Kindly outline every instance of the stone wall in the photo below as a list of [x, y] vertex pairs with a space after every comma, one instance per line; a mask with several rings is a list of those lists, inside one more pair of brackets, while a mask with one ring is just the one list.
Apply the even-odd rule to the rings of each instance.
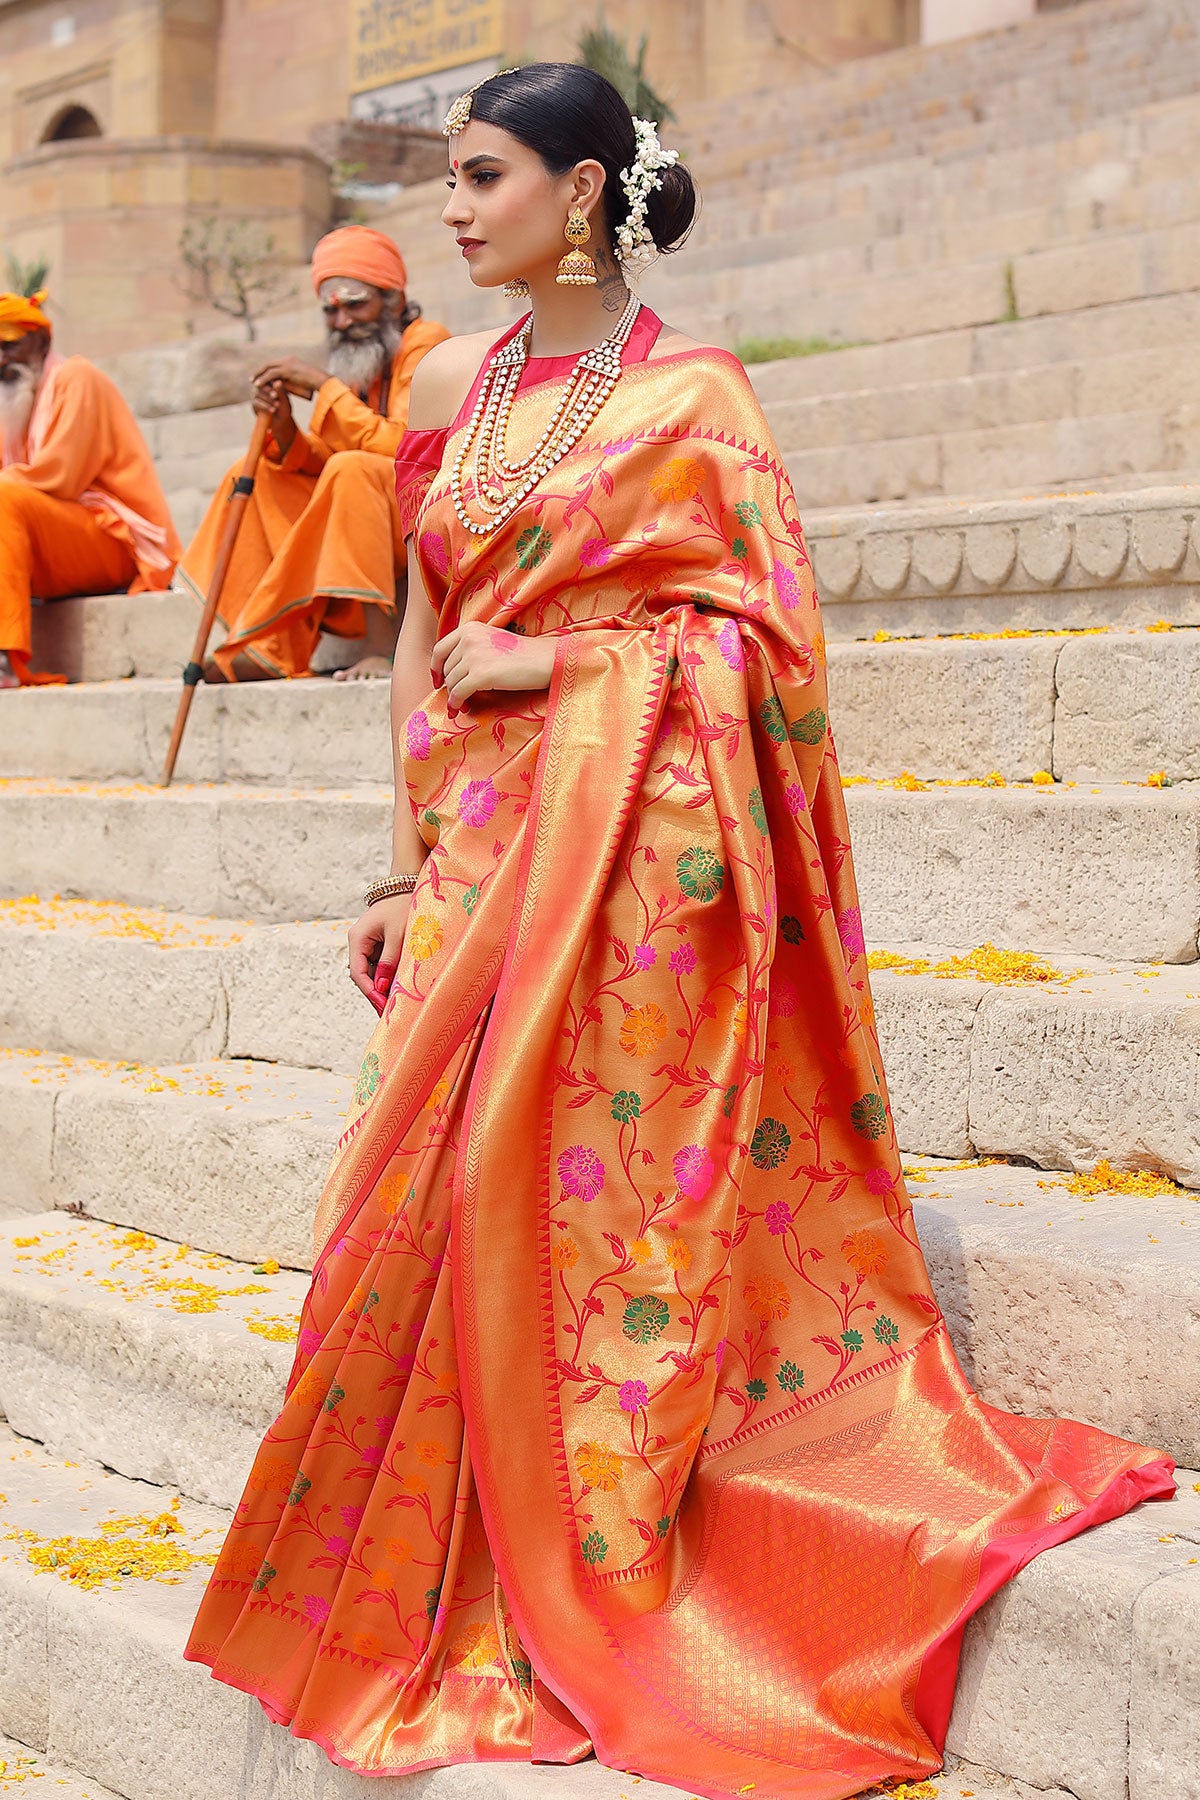
[[331, 207], [327, 165], [311, 151], [248, 143], [219, 144], [177, 136], [116, 142], [91, 139], [45, 145], [0, 167], [0, 195], [6, 203], [0, 225], [5, 245], [23, 259], [45, 255], [52, 264], [52, 301], [60, 347], [104, 356], [145, 342], [148, 336], [166, 338], [219, 324], [220, 316], [188, 300], [177, 283], [183, 273], [178, 246], [185, 223], [210, 219], [250, 220], [275, 237], [275, 257], [282, 266], [305, 262], [317, 237], [328, 227]]
[[95, 116], [104, 137], [154, 136], [166, 132], [208, 134], [213, 128], [220, 0], [80, 0], [68, 8], [52, 3], [18, 4], [0, 2], [0, 163], [34, 149], [53, 129], [56, 120], [70, 104], [84, 106]]

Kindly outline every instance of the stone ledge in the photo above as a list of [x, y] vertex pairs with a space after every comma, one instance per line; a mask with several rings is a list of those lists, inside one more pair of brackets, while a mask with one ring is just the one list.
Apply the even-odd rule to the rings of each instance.
[[[1029, 1416], [1069, 1416], [1165, 1451], [1184, 1463], [1200, 1460], [1200, 1429], [1190, 1372], [1200, 1354], [1200, 1202], [1193, 1198], [1104, 1195], [1085, 1201], [1036, 1171], [1002, 1165], [942, 1170], [932, 1164], [911, 1186], [918, 1236], [959, 1357], [968, 1378], [988, 1404]], [[1160, 1316], [1150, 1295], [1161, 1282], [1165, 1309]], [[1200, 1496], [1195, 1496], [1195, 1518], [1200, 1529]]]
[[[175, 778], [181, 783], [291, 783], [301, 787], [392, 782], [388, 681], [344, 682], [312, 679], [227, 686], [200, 685], [195, 692]], [[7, 696], [0, 712], [0, 768], [5, 776], [75, 780], [158, 782], [180, 697], [180, 680], [176, 677], [105, 681], [31, 689]], [[105, 601], [90, 602], [101, 616]]]
[[932, 787], [916, 792], [888, 786], [850, 785], [846, 797], [868, 943], [922, 942], [970, 948], [986, 942], [1061, 956], [1190, 963], [1196, 958], [1200, 911], [1200, 792], [1186, 786], [1161, 792], [1146, 788]]
[[[1174, 781], [1200, 779], [1200, 632], [1184, 628], [1165, 632], [1042, 633], [1016, 638], [897, 638], [884, 642], [830, 642], [831, 712], [842, 765], [848, 774], [884, 779], [903, 769], [923, 779], [971, 779], [995, 772], [1010, 782], [1025, 782], [1044, 769], [1066, 782], [1143, 782], [1151, 771], [1165, 770]], [[177, 770], [180, 782], [292, 783], [302, 786], [391, 781], [388, 683], [312, 680], [197, 689]], [[10, 778], [157, 782], [179, 698], [178, 679], [136, 679], [27, 690], [0, 704], [0, 770]]]
[[[173, 1485], [202, 1502], [234, 1507], [259, 1440], [277, 1413], [295, 1344], [270, 1340], [250, 1329], [255, 1322], [296, 1319], [308, 1279], [288, 1271], [259, 1277], [248, 1266], [180, 1250], [178, 1246], [54, 1212], [0, 1229], [0, 1407], [15, 1430], [67, 1455], [91, 1458], [130, 1476]], [[166, 1282], [186, 1303], [193, 1294], [176, 1286], [182, 1280], [222, 1296], [206, 1310], [173, 1311], [171, 1296], [157, 1291]]]
[[1006, 500], [937, 500], [922, 506], [845, 509], [809, 515], [806, 528], [830, 638], [867, 635], [881, 629], [914, 635], [957, 629], [1048, 629], [1104, 624], [1149, 624], [1161, 618], [1176, 624], [1200, 625], [1200, 487], [1172, 486], [1120, 493], [1073, 494]]
[[[1200, 920], [1200, 789], [1189, 783], [1163, 792], [1143, 787], [1065, 788], [944, 786], [910, 791], [886, 785], [852, 784], [846, 794], [869, 941], [939, 943], [968, 949], [989, 940], [1009, 948], [1123, 960], [1194, 961]], [[0, 837], [9, 851], [0, 879], [1, 895], [59, 894], [224, 918], [279, 922], [347, 916], [374, 875], [391, 830], [392, 803], [386, 789], [286, 790], [247, 786], [104, 786], [46, 780], [0, 780]]]
[[135, 906], [158, 906], [174, 911], [271, 922], [346, 917], [378, 870], [391, 836], [391, 794], [379, 789], [293, 790], [224, 786], [98, 786], [40, 781], [0, 783], [0, 838], [11, 850], [0, 884], [10, 896], [45, 893], [104, 898]]
[[1044, 1168], [1090, 1169], [1104, 1157], [1119, 1167], [1159, 1169], [1186, 1186], [1200, 1189], [1200, 964], [1138, 972], [1093, 964], [1071, 985], [994, 985], [969, 979], [875, 971], [871, 980], [899, 1140], [906, 1151], [958, 1157], [980, 1154], [1019, 1157]]
[[350, 1083], [327, 1073], [270, 1064], [230, 1061], [164, 1067], [87, 1061], [44, 1053], [0, 1053], [0, 1109], [7, 1155], [0, 1176], [0, 1205], [15, 1216], [78, 1205], [99, 1220], [186, 1241], [199, 1249], [250, 1263], [270, 1255], [286, 1268], [305, 1269], [311, 1265], [313, 1218], [329, 1162], [350, 1098]]
[[9, 907], [0, 901], [0, 1043], [38, 1046], [68, 1056], [150, 1064], [195, 1063], [215, 1058], [256, 1061], [355, 1074], [376, 1017], [347, 974], [346, 924], [334, 921], [268, 926], [66, 902]]

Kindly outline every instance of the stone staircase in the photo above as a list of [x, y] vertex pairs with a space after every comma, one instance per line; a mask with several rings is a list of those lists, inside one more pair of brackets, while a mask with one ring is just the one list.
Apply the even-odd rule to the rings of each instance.
[[[1068, 1413], [1171, 1451], [1186, 1470], [1179, 1495], [1039, 1558], [969, 1627], [941, 1800], [1200, 1800], [1200, 1424], [1200, 487], [1190, 487], [1200, 432], [1193, 350], [1200, 316], [1200, 16], [1187, 0], [1094, 0], [1011, 33], [890, 57], [690, 121], [689, 150], [707, 200], [692, 248], [646, 283], [647, 298], [683, 327], [720, 342], [780, 334], [871, 342], [751, 368], [797, 485], [825, 608], [832, 700], [895, 1110], [931, 1274], [964, 1365], [987, 1401], [1019, 1411]], [[175, 593], [59, 602], [38, 614], [39, 653], [78, 685], [0, 696], [0, 1411], [0, 1733], [0, 1757], [92, 1800], [321, 1800], [378, 1793], [264, 1722], [255, 1705], [179, 1659], [206, 1566], [283, 1386], [321, 1176], [373, 1016], [345, 977], [344, 924], [387, 842], [390, 780], [386, 690], [324, 681], [198, 690], [175, 789], [155, 789], [196, 613]], [[185, 539], [250, 428], [239, 387], [175, 374], [172, 407], [145, 405], [144, 425]], [[569, 1771], [501, 1766], [433, 1772], [386, 1785], [394, 1800], [633, 1800], [630, 1776], [588, 1765]], [[467, 287], [428, 183], [377, 220], [404, 244], [426, 312], [469, 330], [509, 315]], [[100, 1566], [114, 1520], [137, 1541], [125, 1575], [83, 1584], [63, 1569]], [[1091, 1194], [1071, 1177], [1101, 1160], [1173, 1179]], [[303, 343], [307, 314], [272, 324]]]
[[[362, 1786], [262, 1721], [252, 1704], [177, 1659], [206, 1565], [82, 1589], [36, 1561], [61, 1538], [85, 1565], [103, 1517], [155, 1520], [179, 1495], [177, 1543], [209, 1556], [281, 1391], [308, 1262], [312, 1207], [371, 1017], [345, 977], [343, 926], [388, 837], [386, 691], [319, 681], [198, 691], [177, 787], [154, 789], [179, 686], [157, 670], [167, 598], [77, 602], [80, 685], [5, 695], [0, 718], [0, 1140], [0, 1401], [14, 1434], [0, 1454], [0, 1731], [132, 1800], [225, 1800], [230, 1789], [299, 1797]], [[1086, 1418], [1200, 1464], [1194, 1377], [1200, 1357], [1200, 754], [1200, 629], [1046, 629], [1024, 635], [832, 640], [830, 676], [869, 940], [885, 951], [874, 988], [930, 1271], [966, 1369], [991, 1403]], [[943, 1795], [1013, 1796], [1019, 1782], [1088, 1800], [1194, 1800], [1199, 1793], [1200, 1476], [1190, 1473], [1175, 1502], [1147, 1508], [1039, 1559], [970, 1626]], [[1188, 590], [1192, 527], [1177, 493], [1065, 500], [1068, 566], [1102, 543], [1121, 567], [1121, 606], [1153, 624], [1164, 595]], [[630, 1778], [591, 1767], [572, 1771], [478, 1769], [411, 1777], [399, 1794], [619, 1799]], [[1058, 514], [991, 505], [1006, 517], [929, 529], [970, 532], [1012, 533], [1014, 581], [1033, 582]], [[856, 538], [862, 565], [884, 574], [902, 538], [911, 580], [934, 563], [921, 514], [883, 515], [890, 549]], [[1067, 1183], [1102, 1158], [1174, 1177], [1159, 1193], [1080, 1193]], [[892, 603], [910, 631], [922, 600], [894, 581]], [[1040, 958], [1021, 972], [984, 943]]]

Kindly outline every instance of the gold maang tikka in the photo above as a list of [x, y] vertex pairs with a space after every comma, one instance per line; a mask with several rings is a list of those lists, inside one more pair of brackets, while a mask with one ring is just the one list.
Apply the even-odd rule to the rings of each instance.
[[462, 132], [470, 121], [474, 96], [478, 89], [493, 79], [519, 72], [516, 67], [496, 71], [483, 78], [455, 100], [445, 116], [442, 127], [442, 134], [449, 138]]

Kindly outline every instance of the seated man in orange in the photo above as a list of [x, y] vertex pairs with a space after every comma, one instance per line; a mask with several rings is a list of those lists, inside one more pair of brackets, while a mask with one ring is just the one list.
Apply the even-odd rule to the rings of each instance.
[[[405, 430], [413, 371], [425, 352], [451, 335], [444, 326], [420, 319], [419, 308], [406, 303], [406, 268], [396, 244], [378, 230], [347, 225], [321, 238], [312, 257], [312, 278], [327, 324], [324, 369], [290, 356], [268, 364], [253, 377], [254, 408], [271, 416], [271, 435], [239, 531], [218, 614], [229, 633], [204, 670], [206, 680], [235, 682], [306, 675], [321, 630], [352, 638], [367, 636], [368, 655], [346, 674], [387, 673], [396, 636], [397, 588], [407, 566], [394, 493], [394, 458]], [[182, 562], [182, 579], [202, 602], [214, 569], [226, 502], [239, 467], [234, 468], [216, 496]], [[288, 396], [315, 394], [316, 404], [308, 430], [298, 429]]]
[[170, 583], [180, 548], [150, 454], [131, 411], [111, 380], [82, 356], [62, 357], [52, 350], [51, 323], [43, 309], [44, 291], [31, 295], [0, 293], [0, 690], [64, 678], [31, 674], [31, 599], [167, 588]]

